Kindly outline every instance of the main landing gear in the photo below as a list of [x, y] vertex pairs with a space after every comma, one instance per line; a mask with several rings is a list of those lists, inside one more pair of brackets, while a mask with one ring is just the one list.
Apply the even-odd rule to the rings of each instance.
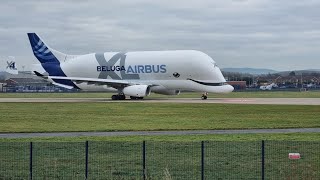
[[112, 95], [111, 99], [114, 100], [125, 100], [126, 98], [126, 96], [124, 95], [117, 94], [119, 95]]
[[[126, 98], [127, 97], [123, 94], [120, 94], [116, 95], [112, 95], [111, 98], [113, 100], [125, 100]], [[130, 99], [135, 100], [140, 100], [144, 98], [145, 97], [142, 97], [130, 96]]]
[[201, 98], [202, 100], [206, 100], [207, 98], [208, 93], [206, 92], [202, 94]]
[[130, 96], [130, 99], [135, 100], [141, 99], [140, 100], [144, 98], [142, 97]]

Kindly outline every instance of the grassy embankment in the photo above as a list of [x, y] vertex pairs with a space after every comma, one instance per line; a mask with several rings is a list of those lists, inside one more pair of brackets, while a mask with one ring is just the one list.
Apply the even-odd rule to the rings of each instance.
[[0, 123], [0, 132], [49, 132], [84, 131], [136, 131], [159, 130], [194, 130], [217, 129], [242, 129], [265, 128], [305, 128], [320, 127], [320, 106], [294, 105], [252, 105], [220, 104], [186, 104], [164, 103], [159, 104], [155, 103], [0, 103], [0, 112], [1, 116]]
[[[29, 175], [29, 141], [34, 141], [33, 154], [33, 172], [34, 178], [50, 179], [55, 178], [84, 179], [85, 165], [85, 140], [89, 140], [89, 179], [140, 179], [142, 170], [142, 141], [147, 140], [147, 176], [153, 179], [162, 179], [169, 174], [172, 178], [199, 179], [200, 175], [200, 141], [207, 140], [220, 142], [206, 142], [205, 148], [205, 173], [206, 179], [228, 178], [233, 179], [259, 179], [261, 174], [261, 140], [283, 140], [320, 141], [320, 133], [288, 133], [284, 134], [239, 134], [215, 135], [163, 136], [120, 136], [114, 137], [38, 138], [0, 139], [0, 179], [27, 179]], [[73, 131], [103, 131], [144, 130], [230, 129], [320, 127], [320, 111], [319, 106], [261, 105], [204, 104], [146, 103], [0, 103], [0, 132], [50, 132]], [[278, 178], [282, 179], [291, 178], [319, 179], [319, 170], [318, 142], [294, 142], [278, 141], [276, 142], [266, 142], [266, 179]], [[288, 160], [288, 152], [298, 152], [302, 153], [302, 159], [298, 161]], [[79, 142], [52, 143], [52, 141], [83, 141]], [[171, 141], [169, 142], [154, 142], [156, 141]]]
[[[266, 128], [309, 128], [320, 127], [320, 111], [319, 106], [287, 105], [243, 105], [221, 104], [186, 104], [164, 103], [159, 104], [149, 103], [40, 103], [0, 103], [0, 132], [55, 132], [78, 131], [136, 131], [159, 130], [195, 130], [218, 129], [243, 129]], [[319, 140], [320, 138], [317, 133], [291, 133], [287, 134], [246, 134], [212, 135], [170, 136], [107, 137], [53, 138], [57, 141], [69, 140], [73, 141], [92, 140], [127, 140], [131, 141], [138, 140], [175, 140], [179, 141], [188, 140], [259, 140], [263, 139], [306, 140]], [[35, 138], [39, 140], [50, 140], [51, 138]]]

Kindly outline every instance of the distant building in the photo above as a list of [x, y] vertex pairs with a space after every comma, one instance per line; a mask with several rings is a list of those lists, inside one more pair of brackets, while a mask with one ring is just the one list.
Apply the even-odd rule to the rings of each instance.
[[69, 90], [62, 87], [56, 86], [40, 77], [34, 75], [29, 71], [19, 71], [19, 73], [17, 74], [10, 74], [5, 72], [4, 74], [5, 80], [0, 81], [0, 92], [73, 92], [78, 90]]
[[0, 92], [5, 92], [6, 81], [4, 80], [0, 80]]
[[43, 90], [47, 90], [51, 88], [47, 88], [53, 85], [50, 85], [50, 83], [42, 79], [24, 78], [11, 78], [6, 80], [6, 87], [5, 85], [6, 92], [37, 92]]

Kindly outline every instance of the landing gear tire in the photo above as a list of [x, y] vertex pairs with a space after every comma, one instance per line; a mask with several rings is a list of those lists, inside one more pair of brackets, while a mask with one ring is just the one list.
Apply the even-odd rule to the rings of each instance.
[[120, 100], [125, 100], [126, 98], [126, 96], [124, 95], [119, 95], [120, 99], [119, 97]]
[[130, 96], [130, 99], [134, 100], [143, 99], [143, 97]]
[[208, 99], [207, 98], [207, 96], [206, 95], [202, 95], [201, 99], [204, 100]]
[[117, 100], [117, 98], [118, 100], [117, 95], [112, 95], [111, 99], [113, 100]]
[[201, 97], [202, 100], [206, 100], [207, 98], [208, 93], [206, 92], [204, 92]]
[[125, 100], [126, 96], [125, 98], [125, 95], [112, 95], [111, 98], [113, 100]]
[[130, 96], [130, 99], [135, 100], [137, 98], [134, 96]]

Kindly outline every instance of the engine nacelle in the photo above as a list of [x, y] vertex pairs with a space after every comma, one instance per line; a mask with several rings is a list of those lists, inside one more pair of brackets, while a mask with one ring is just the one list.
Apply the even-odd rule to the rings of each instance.
[[166, 95], [179, 95], [180, 94], [180, 90], [153, 90], [154, 93]]
[[150, 87], [147, 85], [133, 85], [131, 86], [125, 87], [123, 90], [123, 92], [125, 95], [137, 97], [142, 97], [149, 96], [150, 94]]

